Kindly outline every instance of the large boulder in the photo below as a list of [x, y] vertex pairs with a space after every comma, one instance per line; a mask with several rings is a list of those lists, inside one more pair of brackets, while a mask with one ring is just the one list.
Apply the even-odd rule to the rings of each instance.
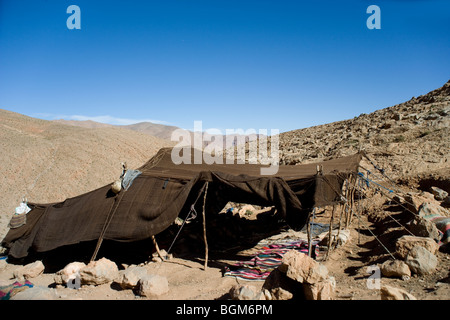
[[386, 285], [383, 285], [380, 290], [381, 296], [381, 300], [418, 300], [413, 295], [402, 289], [401, 289]]
[[[335, 282], [334, 278], [329, 276], [326, 266], [316, 261], [307, 255], [295, 250], [290, 250], [285, 254], [279, 267], [275, 271], [285, 275], [285, 277], [296, 282], [298, 287], [302, 289], [303, 295], [304, 298], [312, 300], [329, 300], [334, 299], [335, 291]], [[272, 284], [271, 292], [273, 297], [275, 293], [280, 294]], [[263, 287], [267, 288], [266, 283]]]
[[265, 298], [263, 291], [257, 289], [255, 286], [251, 285], [235, 285], [230, 289], [229, 293], [231, 297], [232, 300], [264, 300]]
[[439, 249], [438, 244], [432, 238], [424, 237], [419, 237], [415, 236], [405, 235], [398, 239], [396, 243], [396, 255], [402, 259], [405, 259], [408, 254], [410, 250], [416, 246], [422, 246], [433, 254]]
[[80, 270], [81, 284], [92, 285], [99, 285], [111, 282], [115, 280], [119, 275], [119, 271], [117, 265], [109, 259], [103, 258], [101, 260], [95, 261], [90, 262], [87, 266]]
[[440, 216], [449, 216], [449, 212], [439, 204], [430, 202], [425, 202], [419, 207], [418, 212], [419, 216], [423, 217], [435, 215]]
[[436, 257], [428, 250], [421, 246], [416, 246], [411, 249], [406, 258], [405, 263], [410, 267], [411, 271], [419, 275], [423, 275], [430, 274], [435, 271], [438, 261]]

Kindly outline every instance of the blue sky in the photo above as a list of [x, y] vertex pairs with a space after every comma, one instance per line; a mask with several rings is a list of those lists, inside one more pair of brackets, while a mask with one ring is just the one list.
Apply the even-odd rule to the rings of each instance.
[[[442, 86], [450, 77], [450, 0], [408, 1], [270, 1], [220, 0], [108, 1], [60, 0], [34, 1], [0, 0], [0, 108], [43, 119], [87, 119], [116, 124], [150, 121], [191, 129], [196, 120], [203, 120], [203, 128], [234, 129], [278, 129], [282, 132], [347, 119], [400, 103]], [[66, 25], [68, 5], [77, 4], [81, 10], [81, 30], [69, 30]], [[373, 3], [381, 8], [381, 29], [368, 30], [366, 8]]]

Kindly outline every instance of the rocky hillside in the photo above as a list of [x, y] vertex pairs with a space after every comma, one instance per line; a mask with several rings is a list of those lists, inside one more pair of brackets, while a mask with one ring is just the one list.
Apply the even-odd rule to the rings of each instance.
[[2, 165], [0, 171], [0, 208], [1, 212], [0, 218], [9, 220], [24, 195], [31, 202], [45, 203], [60, 201], [89, 191], [109, 183], [119, 177], [122, 171], [121, 162], [127, 162], [128, 168], [135, 168], [141, 165], [155, 154], [162, 147], [171, 145], [170, 141], [163, 140], [141, 133], [116, 127], [86, 128], [65, 125], [55, 122], [36, 119], [12, 112], [0, 109], [0, 157]]
[[364, 150], [376, 160], [379, 165], [395, 178], [410, 176], [444, 170], [448, 173], [450, 165], [450, 80], [442, 87], [419, 97], [414, 97], [409, 101], [367, 114], [362, 114], [355, 118], [323, 125], [287, 132], [280, 135], [280, 164], [296, 164], [310, 162], [352, 154], [360, 150]]

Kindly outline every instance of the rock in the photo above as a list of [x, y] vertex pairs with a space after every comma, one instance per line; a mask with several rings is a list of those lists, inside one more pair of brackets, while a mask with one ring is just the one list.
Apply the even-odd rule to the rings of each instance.
[[287, 290], [280, 287], [279, 287], [272, 289], [270, 292], [268, 291], [270, 295], [270, 299], [265, 298], [268, 300], [290, 300], [294, 298], [294, 294], [291, 292]]
[[299, 252], [295, 250], [289, 250], [283, 257], [279, 270], [284, 273], [285, 273], [287, 277], [301, 283], [307, 283], [312, 284], [328, 279], [328, 269], [323, 265], [317, 262], [306, 254]]
[[404, 261], [398, 260], [388, 260], [382, 264], [380, 268], [382, 274], [387, 277], [396, 277], [405, 278], [405, 276], [409, 277], [411, 276], [411, 272], [408, 266]]
[[232, 300], [258, 300], [265, 299], [264, 293], [256, 288], [255, 286], [249, 285], [234, 285], [230, 290], [230, 295]]
[[1, 259], [0, 262], [0, 271], [1, 271], [7, 267], [8, 265], [7, 261], [5, 260], [7, 259]]
[[433, 187], [435, 186], [431, 187], [431, 190], [433, 194], [435, 199], [439, 201], [441, 201], [443, 200], [449, 195], [448, 192], [445, 191], [437, 187]]
[[397, 288], [386, 285], [382, 285], [380, 290], [381, 296], [381, 300], [417, 300], [413, 295], [402, 289]]
[[414, 235], [422, 237], [427, 237], [431, 238], [436, 241], [440, 241], [441, 235], [435, 224], [431, 221], [419, 216], [417, 216], [408, 224], [408, 228]]
[[334, 298], [335, 286], [335, 278], [328, 276], [328, 270], [325, 265], [317, 262], [305, 254], [294, 250], [290, 250], [283, 257], [281, 264], [278, 268], [279, 271], [286, 274], [286, 277], [299, 283], [302, 287], [304, 296], [306, 299], [319, 300], [330, 300]]
[[59, 284], [64, 285], [68, 283], [71, 280], [75, 279], [76, 275], [80, 277], [79, 271], [85, 267], [86, 267], [86, 264], [82, 262], [72, 262], [67, 265], [61, 270], [56, 273], [54, 277], [55, 284]]
[[411, 271], [419, 275], [423, 275], [430, 274], [435, 271], [438, 261], [436, 257], [428, 250], [421, 246], [414, 246], [408, 254], [405, 260], [405, 262], [409, 267]]
[[308, 284], [308, 283], [303, 286], [306, 299], [313, 300], [333, 300], [335, 296], [335, 291], [336, 283], [334, 277], [328, 277], [326, 280], [314, 283], [315, 284]]
[[19, 292], [13, 296], [10, 300], [54, 300], [59, 298], [59, 295], [58, 295], [56, 290], [52, 288], [49, 288], [41, 286], [33, 286], [33, 287]]
[[139, 280], [138, 285], [138, 291], [139, 295], [147, 297], [152, 297], [162, 295], [169, 291], [167, 278], [157, 275], [147, 275]]
[[118, 281], [122, 289], [132, 289], [136, 287], [137, 286], [140, 279], [147, 275], [147, 269], [143, 267], [133, 266], [132, 266], [121, 272], [121, 273]]
[[19, 279], [20, 280], [24, 279], [28, 279], [36, 277], [43, 273], [43, 272], [45, 268], [42, 262], [43, 261], [36, 261], [34, 262], [26, 265], [18, 269], [13, 272], [15, 278]]
[[433, 254], [439, 249], [438, 244], [431, 238], [405, 235], [398, 239], [396, 243], [396, 255], [402, 259], [405, 259], [411, 249], [416, 246], [422, 246]]
[[449, 214], [448, 211], [442, 207], [438, 204], [433, 203], [429, 202], [425, 202], [419, 207], [418, 214], [422, 217], [432, 215], [447, 216], [448, 218]]
[[81, 284], [94, 285], [99, 285], [110, 282], [114, 281], [119, 275], [119, 271], [117, 265], [113, 262], [103, 257], [101, 260], [95, 261], [90, 262], [87, 266], [80, 270]]
[[418, 195], [411, 193], [407, 193], [404, 198], [405, 202], [405, 206], [411, 211], [416, 214], [418, 214], [420, 206], [421, 206], [424, 201], [424, 200], [419, 197]]

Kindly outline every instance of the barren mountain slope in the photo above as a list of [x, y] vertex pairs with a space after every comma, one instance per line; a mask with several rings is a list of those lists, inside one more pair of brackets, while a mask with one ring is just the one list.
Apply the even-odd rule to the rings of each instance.
[[36, 119], [5, 110], [0, 110], [0, 157], [2, 165], [0, 179], [0, 219], [9, 220], [19, 202], [25, 197], [31, 202], [43, 203], [60, 201], [89, 191], [109, 183], [119, 177], [122, 171], [121, 162], [127, 162], [128, 168], [137, 168], [150, 158], [162, 147], [169, 146], [172, 142], [159, 139], [139, 132], [113, 127], [96, 128], [92, 129], [63, 125], [55, 122]]
[[397, 105], [376, 111], [370, 114], [361, 114], [356, 118], [288, 132], [280, 134], [280, 164], [293, 164], [311, 162], [329, 158], [352, 154], [360, 150], [364, 150], [377, 161], [379, 165], [395, 178], [410, 176], [444, 170], [448, 173], [450, 165], [450, 80], [442, 87], [426, 94]]

